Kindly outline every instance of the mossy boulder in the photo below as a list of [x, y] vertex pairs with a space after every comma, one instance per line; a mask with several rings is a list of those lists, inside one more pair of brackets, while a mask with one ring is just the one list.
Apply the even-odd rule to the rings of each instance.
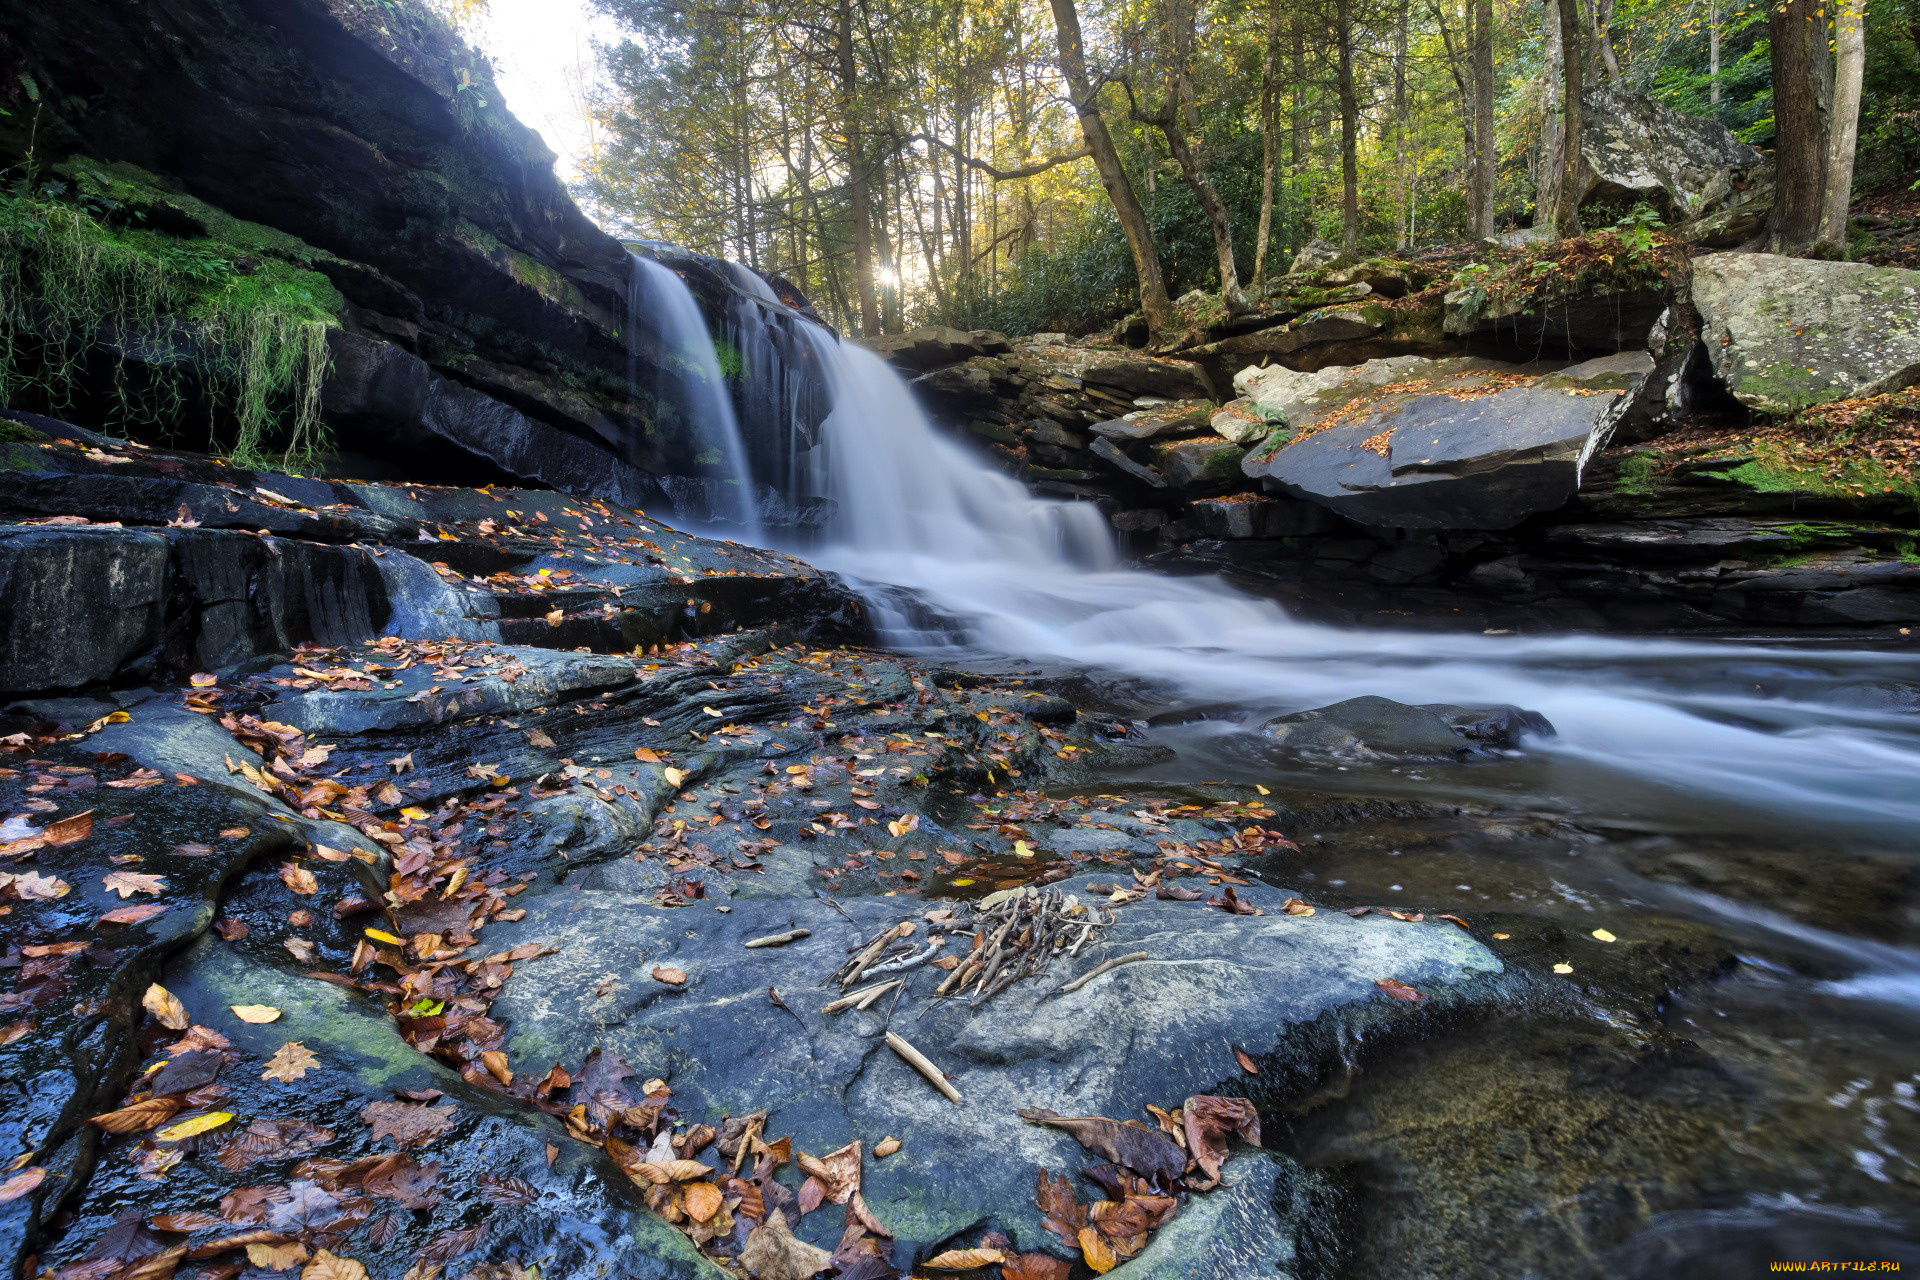
[[1714, 372], [1740, 402], [1761, 413], [1784, 415], [1826, 402], [1878, 395], [1920, 383], [1920, 271], [1783, 257], [1769, 254], [1729, 252], [1702, 257], [1694, 263], [1693, 300], [1703, 320], [1703, 335]]

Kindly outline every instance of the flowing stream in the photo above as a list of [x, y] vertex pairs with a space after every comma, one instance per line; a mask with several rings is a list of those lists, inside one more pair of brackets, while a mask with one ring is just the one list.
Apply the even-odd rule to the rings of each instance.
[[[1231, 785], [1309, 816], [1335, 799], [1363, 817], [1288, 826], [1304, 853], [1273, 877], [1330, 905], [1382, 903], [1503, 922], [1535, 972], [1564, 956], [1614, 967], [1578, 1012], [1545, 1013], [1406, 1049], [1275, 1139], [1292, 1156], [1344, 1179], [1358, 1207], [1341, 1273], [1465, 1276], [1738, 1276], [1793, 1258], [1920, 1260], [1920, 1053], [1920, 907], [1913, 892], [1920, 841], [1920, 663], [1910, 654], [1759, 637], [1744, 642], [1349, 630], [1304, 623], [1217, 580], [1132, 571], [1092, 506], [1041, 500], [932, 425], [903, 380], [877, 356], [801, 324], [833, 405], [813, 445], [776, 460], [789, 498], [828, 497], [832, 515], [796, 552], [854, 582], [887, 643], [959, 665], [1033, 669], [1124, 715], [1151, 716], [1172, 760], [1098, 785], [1206, 802]], [[1545, 714], [1558, 732], [1510, 758], [1449, 765], [1310, 766], [1277, 758], [1254, 731], [1265, 718], [1369, 693], [1405, 701], [1519, 705]], [[1629, 943], [1595, 952], [1596, 926]], [[1637, 1031], [1608, 1010], [1634, 1006]]]

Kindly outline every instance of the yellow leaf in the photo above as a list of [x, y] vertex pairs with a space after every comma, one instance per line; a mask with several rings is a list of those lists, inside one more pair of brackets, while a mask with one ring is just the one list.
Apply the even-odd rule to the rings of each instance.
[[371, 928], [364, 930], [366, 936], [376, 941], [393, 945], [405, 946], [405, 939], [384, 931]]
[[982, 1247], [978, 1248], [946, 1251], [921, 1264], [928, 1269], [957, 1271], [975, 1269], [1005, 1262], [1008, 1256], [996, 1249]]
[[246, 1249], [249, 1262], [254, 1266], [265, 1270], [285, 1271], [305, 1261], [308, 1256], [306, 1248], [296, 1242], [276, 1245], [261, 1243], [247, 1244]]
[[143, 1007], [149, 1012], [165, 1027], [171, 1030], [186, 1030], [190, 1024], [190, 1019], [182, 1003], [165, 988], [154, 983], [147, 990], [142, 1000]]
[[659, 763], [661, 759], [658, 753], [650, 749], [642, 747], [634, 750], [634, 759], [646, 763]]
[[1573, 968], [1570, 964], [1562, 963], [1557, 963], [1552, 967], [1555, 974], [1565, 975], [1573, 973]]
[[226, 1124], [234, 1118], [233, 1113], [215, 1111], [198, 1116], [160, 1130], [155, 1136], [160, 1141], [178, 1141], [211, 1131]]
[[1616, 936], [1604, 928], [1598, 928], [1592, 931], [1592, 936], [1599, 941], [1610, 943], [1618, 940]]
[[668, 767], [663, 770], [663, 775], [669, 786], [677, 789], [681, 787], [687, 775], [684, 771], [676, 768]]
[[281, 1017], [281, 1011], [273, 1007], [261, 1005], [235, 1005], [230, 1008], [241, 1020], [253, 1024], [265, 1024], [274, 1022]]
[[1271, 791], [1264, 786], [1255, 783], [1255, 788], [1258, 793], [1262, 795], [1270, 795]]
[[316, 1252], [312, 1261], [301, 1271], [300, 1280], [368, 1280], [368, 1273], [364, 1265], [357, 1261], [337, 1256], [324, 1248]]
[[428, 813], [423, 809], [417, 806], [407, 806], [400, 810], [402, 816], [412, 821], [425, 821], [428, 817]]
[[954, 887], [965, 887], [973, 885], [977, 883], [974, 879], [968, 878], [957, 878], [950, 882]]
[[1080, 1228], [1078, 1235], [1078, 1240], [1087, 1264], [1097, 1273], [1103, 1274], [1113, 1269], [1119, 1261], [1114, 1250], [1092, 1225]]
[[1025, 840], [1016, 840], [1012, 851], [1017, 857], [1028, 858], [1035, 856], [1034, 850]]

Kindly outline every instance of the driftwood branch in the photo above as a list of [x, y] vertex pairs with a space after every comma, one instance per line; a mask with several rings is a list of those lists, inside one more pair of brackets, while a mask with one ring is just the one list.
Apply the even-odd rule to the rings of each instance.
[[918, 1071], [937, 1089], [953, 1103], [958, 1104], [962, 1101], [961, 1095], [934, 1064], [897, 1033], [889, 1031], [886, 1035], [886, 1042], [893, 1051]]
[[1070, 993], [1086, 985], [1096, 978], [1122, 965], [1150, 959], [1150, 953], [1141, 951], [1106, 960], [1079, 977], [1058, 988], [1056, 994]]

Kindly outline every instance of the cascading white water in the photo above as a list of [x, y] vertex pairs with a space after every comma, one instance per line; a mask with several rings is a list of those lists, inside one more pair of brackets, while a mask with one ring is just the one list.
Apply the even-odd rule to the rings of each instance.
[[628, 310], [629, 381], [637, 381], [641, 334], [651, 332], [666, 355], [662, 385], [704, 448], [700, 451], [706, 517], [732, 527], [749, 542], [764, 538], [752, 472], [739, 424], [705, 317], [687, 285], [676, 272], [645, 254], [631, 253]]
[[[1763, 811], [1905, 835], [1920, 817], [1920, 717], [1864, 713], [1805, 699], [1754, 697], [1743, 690], [1742, 672], [1788, 664], [1817, 682], [1913, 677], [1913, 657], [1860, 651], [1783, 652], [1762, 646], [1588, 636], [1526, 637], [1349, 630], [1300, 622], [1211, 578], [1174, 578], [1123, 569], [1105, 524], [1091, 506], [1040, 500], [933, 427], [900, 377], [873, 353], [814, 333], [834, 405], [811, 461], [814, 485], [838, 504], [824, 546], [806, 550], [808, 557], [865, 585], [874, 616], [890, 643], [910, 649], [954, 645], [1143, 678], [1178, 690], [1191, 700], [1238, 705], [1235, 729], [1273, 714], [1372, 693], [1410, 702], [1513, 703], [1545, 713], [1561, 735], [1539, 749], [1570, 767], [1563, 783], [1574, 806], [1604, 811], [1646, 790]], [[930, 608], [902, 604], [900, 587]], [[929, 611], [955, 625], [929, 625]]]

